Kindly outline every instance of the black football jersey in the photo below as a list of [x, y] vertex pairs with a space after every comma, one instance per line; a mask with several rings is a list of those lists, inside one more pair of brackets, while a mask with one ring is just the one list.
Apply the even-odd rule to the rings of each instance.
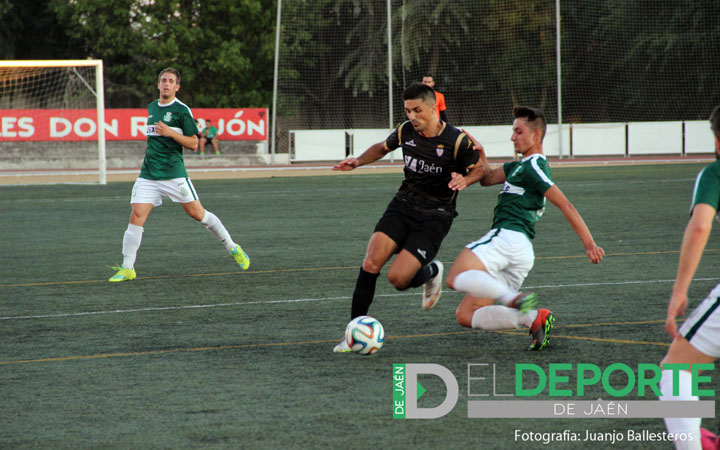
[[473, 149], [472, 141], [458, 129], [446, 123], [437, 137], [425, 137], [416, 132], [408, 120], [399, 125], [386, 140], [387, 147], [392, 150], [402, 146], [405, 178], [396, 196], [407, 202], [416, 210], [429, 213], [436, 212], [440, 214], [455, 214], [455, 207], [457, 192], [448, 187], [452, 171], [465, 176], [468, 169], [475, 165], [479, 158], [479, 153]]

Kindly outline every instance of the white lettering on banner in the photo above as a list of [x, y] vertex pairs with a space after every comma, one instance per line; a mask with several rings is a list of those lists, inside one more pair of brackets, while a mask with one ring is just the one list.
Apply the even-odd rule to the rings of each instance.
[[[4, 137], [8, 138], [15, 137], [30, 137], [34, 134], [33, 119], [30, 117], [22, 117], [18, 119], [17, 117], [2, 117], [0, 124], [0, 137]], [[19, 128], [19, 132], [15, 130]]]
[[16, 137], [18, 132], [11, 131], [14, 127], [14, 125], [17, 119], [14, 117], [2, 117], [2, 127], [1, 131], [0, 136], [9, 137]]
[[[226, 127], [227, 133], [233, 136], [238, 136], [244, 134], [246, 127], [245, 122], [239, 119], [242, 115], [244, 111], [240, 111], [235, 114], [233, 119], [229, 120]], [[234, 128], [237, 127], [237, 129]]]
[[146, 127], [147, 123], [147, 117], [142, 117], [132, 116], [131, 119], [131, 133], [132, 137], [136, 137], [141, 135], [145, 136]]
[[[103, 130], [107, 140], [145, 140], [147, 126], [155, 123], [157, 118], [148, 118], [146, 111], [139, 109], [106, 109], [105, 122], [101, 125], [97, 122], [96, 111], [87, 109], [79, 110], [35, 110], [23, 111], [5, 110], [0, 107], [0, 140], [61, 141], [92, 140], [97, 137], [98, 131]], [[201, 109], [201, 114], [212, 117], [221, 139], [234, 140], [267, 140], [267, 122], [265, 118], [266, 110], [250, 109], [244, 110], [226, 108], [224, 109]], [[205, 118], [199, 122], [201, 128]]]
[[261, 136], [265, 137], [265, 121], [261, 120], [258, 122], [254, 122], [250, 120], [244, 121], [239, 118], [242, 113], [242, 111], [235, 115], [235, 118], [228, 121], [226, 126], [224, 119], [218, 119], [218, 135], [222, 135], [227, 132], [227, 134], [234, 136], [240, 136], [247, 132], [248, 137], [256, 133]]
[[[70, 134], [72, 130], [72, 123], [68, 120], [64, 118], [58, 117], [50, 117], [50, 137], [57, 138], [64, 137]], [[58, 126], [64, 127], [63, 131], [58, 130]]]
[[18, 122], [18, 125], [21, 130], [18, 134], [21, 137], [32, 137], [35, 131], [33, 124], [33, 118], [29, 117], [21, 117]]
[[118, 131], [118, 120], [116, 119], [112, 119], [111, 124], [105, 123], [104, 125], [104, 129], [106, 132], [111, 134], [117, 137], [119, 132]]
[[[73, 127], [73, 130], [76, 135], [80, 137], [89, 137], [96, 133], [96, 125], [94, 121], [90, 119], [86, 118], [81, 118], [76, 121]], [[87, 125], [87, 130], [83, 130], [83, 125]]]
[[252, 136], [254, 131], [256, 131], [262, 136], [264, 136], [265, 126], [265, 122], [264, 120], [260, 120], [257, 124], [252, 122], [253, 121], [247, 120], [248, 126], [248, 136]]

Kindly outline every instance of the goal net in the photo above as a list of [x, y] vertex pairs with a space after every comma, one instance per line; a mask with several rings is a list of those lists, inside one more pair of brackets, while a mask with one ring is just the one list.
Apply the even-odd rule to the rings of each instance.
[[0, 175], [14, 179], [17, 184], [32, 184], [46, 182], [91, 182], [106, 183], [105, 135], [104, 118], [103, 67], [101, 60], [48, 60], [44, 61], [0, 61]]

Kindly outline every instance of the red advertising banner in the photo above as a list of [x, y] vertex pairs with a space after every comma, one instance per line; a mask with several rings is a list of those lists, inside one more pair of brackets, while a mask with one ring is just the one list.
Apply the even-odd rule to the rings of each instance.
[[[57, 110], [51, 109], [0, 109], [0, 141], [85, 141], [97, 139], [97, 111], [92, 109]], [[219, 140], [243, 140], [264, 141], [268, 139], [267, 132], [268, 112], [267, 108], [209, 109], [198, 108], [192, 110], [195, 118], [199, 120], [201, 129], [205, 126], [205, 122], [208, 118], [218, 130]], [[118, 140], [146, 140], [147, 109], [105, 109], [105, 139], [109, 141]]]

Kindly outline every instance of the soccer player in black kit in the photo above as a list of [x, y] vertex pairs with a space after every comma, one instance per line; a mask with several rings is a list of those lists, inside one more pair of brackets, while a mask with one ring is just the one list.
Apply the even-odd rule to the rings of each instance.
[[[413, 83], [403, 91], [404, 105], [408, 120], [399, 125], [385, 141], [373, 145], [357, 157], [350, 157], [333, 166], [333, 170], [348, 171], [378, 160], [394, 149], [402, 146], [405, 179], [376, 226], [370, 239], [352, 298], [351, 319], [367, 314], [373, 300], [377, 279], [382, 268], [393, 255], [397, 254], [388, 272], [388, 280], [398, 291], [424, 285], [422, 308], [427, 310], [436, 304], [441, 292], [443, 269], [442, 262], [434, 260], [456, 214], [455, 208], [457, 193], [483, 176], [487, 168], [480, 157], [483, 149], [476, 150], [468, 137], [458, 129], [441, 121], [436, 114], [435, 95], [433, 89], [420, 83]], [[350, 352], [350, 347], [343, 341], [334, 348], [334, 352]]]

